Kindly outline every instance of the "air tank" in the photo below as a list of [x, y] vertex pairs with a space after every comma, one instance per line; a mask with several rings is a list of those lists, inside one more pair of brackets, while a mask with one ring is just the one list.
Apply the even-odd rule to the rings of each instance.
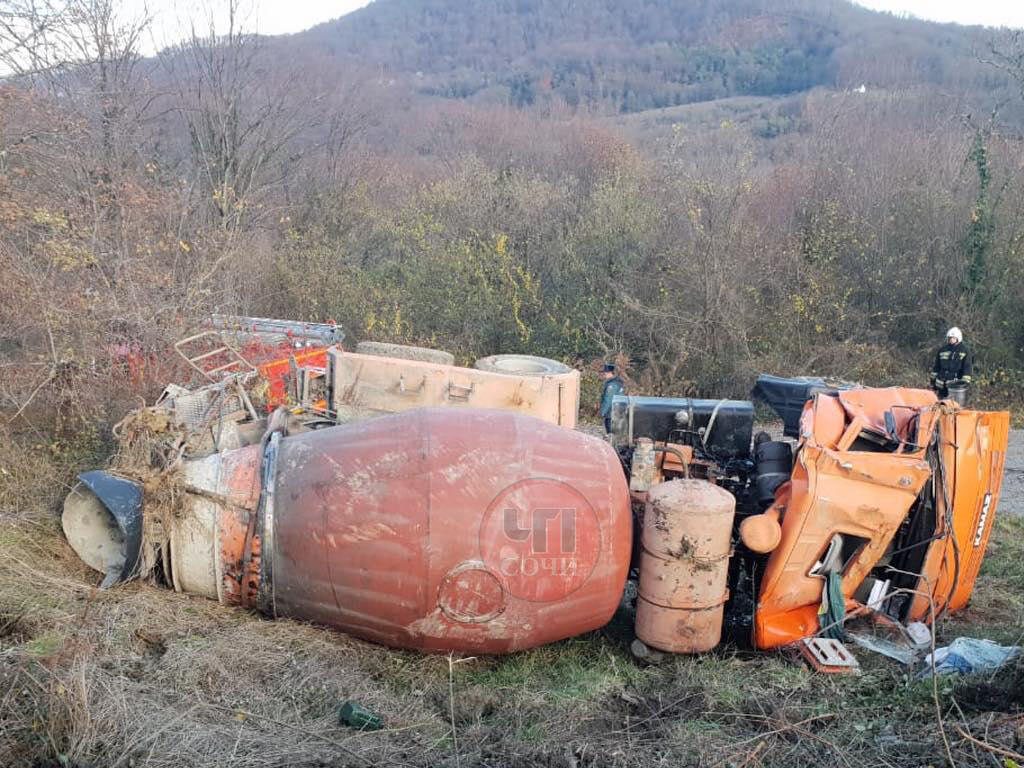
[[710, 650], [720, 642], [725, 601], [728, 597], [727, 580], [735, 499], [728, 491], [703, 480], [673, 480], [656, 486], [649, 492], [644, 518], [635, 635], [648, 646], [673, 653], [698, 653]]
[[165, 566], [176, 588], [256, 609], [268, 615], [314, 622], [393, 647], [488, 654], [508, 653], [577, 635], [604, 626], [620, 604], [631, 556], [632, 519], [626, 479], [614, 449], [599, 439], [514, 412], [461, 409], [424, 409], [287, 437], [273, 435], [261, 445], [218, 454], [186, 466], [187, 512], [170, 532]]
[[755, 459], [755, 485], [758, 503], [764, 507], [771, 505], [775, 498], [776, 491], [780, 485], [789, 480], [792, 472], [793, 460], [793, 454], [791, 445], [783, 441], [773, 441], [769, 440], [756, 443], [754, 451]]

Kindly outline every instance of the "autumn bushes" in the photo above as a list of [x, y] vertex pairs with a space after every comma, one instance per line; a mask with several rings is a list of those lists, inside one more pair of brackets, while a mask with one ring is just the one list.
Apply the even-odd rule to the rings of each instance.
[[[406, 112], [387, 141], [369, 135], [370, 118], [355, 109], [312, 114], [297, 128], [295, 114], [272, 142], [263, 130], [216, 138], [219, 131], [259, 123], [265, 87], [207, 102], [152, 93], [169, 115], [112, 133], [126, 142], [111, 148], [95, 115], [34, 89], [6, 86], [0, 124], [0, 273], [5, 301], [0, 302], [0, 395], [8, 428], [74, 435], [90, 423], [106, 424], [136, 398], [152, 398], [173, 374], [171, 345], [213, 311], [340, 322], [352, 341], [366, 339], [444, 347], [462, 362], [501, 352], [530, 352], [587, 366], [611, 357], [624, 362], [637, 392], [745, 396], [757, 372], [835, 376], [875, 384], [924, 385], [931, 351], [949, 325], [960, 324], [977, 356], [980, 401], [992, 405], [1024, 401], [1020, 357], [1024, 339], [1024, 216], [1020, 141], [991, 123], [976, 125], [953, 118], [956, 106], [928, 92], [811, 94], [800, 103], [802, 131], [765, 142], [731, 122], [691, 129], [680, 123], [655, 147], [634, 148], [603, 120], [450, 104]], [[175, 109], [202, 112], [205, 133], [188, 147], [165, 138], [187, 124]], [[146, 100], [147, 81], [136, 77], [131, 104]], [[245, 65], [243, 48], [212, 64]], [[246, 187], [224, 181], [245, 171]]]
[[[878, 384], [925, 385], [930, 352], [950, 324], [965, 326], [983, 372], [1016, 370], [1024, 326], [1012, 307], [1020, 300], [1021, 202], [1008, 191], [1021, 183], [1019, 142], [948, 121], [928, 133], [921, 109], [939, 109], [911, 94], [871, 103], [859, 95], [811, 97], [804, 110], [817, 121], [808, 134], [768, 147], [729, 123], [694, 136], [679, 128], [668, 151], [644, 155], [597, 126], [559, 143], [549, 133], [510, 165], [487, 152], [486, 126], [474, 125], [475, 142], [449, 153], [417, 184], [382, 182], [348, 210], [349, 232], [324, 236], [308, 222], [294, 222], [262, 290], [262, 311], [340, 321], [355, 336], [443, 346], [465, 361], [495, 352], [526, 351], [572, 361], [623, 356], [640, 386], [652, 392], [742, 395], [758, 371], [838, 376]], [[980, 246], [968, 246], [982, 191], [970, 153], [978, 140], [985, 142], [1004, 194], [985, 193], [992, 222]], [[1000, 398], [1021, 398], [1015, 374], [1003, 373]], [[984, 276], [972, 276], [971, 247], [983, 251]]]

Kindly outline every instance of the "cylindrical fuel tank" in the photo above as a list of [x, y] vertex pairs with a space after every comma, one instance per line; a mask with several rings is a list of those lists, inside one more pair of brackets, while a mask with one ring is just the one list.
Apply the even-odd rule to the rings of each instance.
[[727, 491], [704, 480], [673, 480], [654, 487], [649, 493], [644, 519], [636, 626], [637, 637], [649, 646], [672, 653], [701, 653], [714, 647], [720, 642], [724, 605], [729, 593], [726, 585], [736, 499]]
[[429, 650], [504, 654], [598, 629], [611, 618], [621, 599], [631, 555], [631, 510], [626, 481], [615, 451], [604, 441], [513, 412], [454, 409], [426, 409], [281, 439], [274, 462], [272, 492], [263, 494], [261, 536], [264, 610], [325, 625], [392, 646]]

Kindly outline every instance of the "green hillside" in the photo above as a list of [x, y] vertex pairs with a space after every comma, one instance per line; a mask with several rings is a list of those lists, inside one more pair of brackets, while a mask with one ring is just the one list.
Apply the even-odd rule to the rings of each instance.
[[900, 19], [835, 0], [449, 0], [376, 0], [366, 8], [308, 31], [298, 38], [321, 47], [330, 56], [375, 67], [386, 77], [408, 84], [421, 94], [525, 107], [561, 105], [606, 114], [636, 112], [736, 96], [786, 95], [818, 86], [834, 87], [924, 85], [1000, 99], [1006, 89], [1005, 79], [977, 61], [988, 35], [983, 29]]

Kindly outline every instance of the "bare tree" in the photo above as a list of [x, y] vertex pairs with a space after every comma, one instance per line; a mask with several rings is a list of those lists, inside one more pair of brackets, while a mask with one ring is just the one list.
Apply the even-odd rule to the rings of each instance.
[[219, 29], [212, 12], [205, 31], [193, 26], [189, 39], [162, 54], [163, 63], [177, 90], [177, 109], [189, 134], [193, 161], [201, 188], [209, 198], [218, 225], [223, 231], [233, 232], [252, 219], [259, 206], [258, 199], [283, 180], [283, 163], [294, 139], [313, 121], [319, 120], [316, 97], [304, 98], [299, 72], [267, 60], [263, 39], [245, 29], [246, 18], [240, 0], [228, 0], [226, 29]]
[[0, 0], [0, 65], [28, 85], [58, 98], [80, 118], [95, 126], [99, 151], [97, 172], [104, 183], [109, 184], [122, 152], [133, 144], [129, 135], [137, 129], [152, 99], [139, 100], [140, 42], [152, 19], [147, 13], [133, 16], [122, 12], [117, 0]]
[[0, 0], [0, 66], [4, 71], [0, 74], [25, 76], [44, 68], [49, 57], [47, 52], [50, 34], [59, 26], [64, 4], [58, 0]]
[[989, 44], [989, 56], [981, 58], [983, 62], [1004, 72], [1016, 83], [1022, 98], [1024, 98], [1024, 30], [1007, 30], [997, 34]]

